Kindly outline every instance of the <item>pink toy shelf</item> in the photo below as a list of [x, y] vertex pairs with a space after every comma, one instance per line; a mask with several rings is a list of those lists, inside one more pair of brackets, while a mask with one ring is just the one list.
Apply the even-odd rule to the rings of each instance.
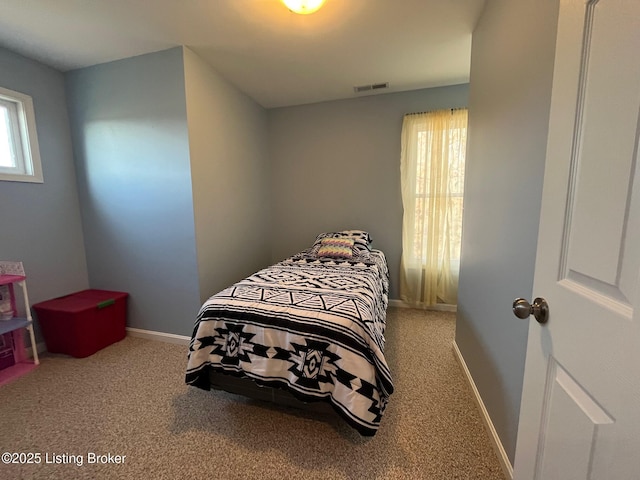
[[[21, 262], [0, 261], [0, 386], [34, 369], [39, 363], [33, 328], [33, 322], [30, 310], [26, 284], [26, 276]], [[21, 287], [24, 303], [25, 317], [18, 316], [18, 310], [16, 304], [15, 286]], [[32, 358], [28, 357], [24, 346], [23, 333], [25, 328], [29, 334], [31, 343]]]

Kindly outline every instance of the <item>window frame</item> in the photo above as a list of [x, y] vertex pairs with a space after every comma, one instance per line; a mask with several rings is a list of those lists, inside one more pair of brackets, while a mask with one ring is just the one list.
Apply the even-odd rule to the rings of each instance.
[[16, 167], [0, 167], [0, 181], [7, 181], [37, 183], [43, 183], [43, 177], [34, 110], [32, 97], [23, 93], [0, 87], [0, 103], [8, 106], [12, 145], [16, 151], [17, 163]]

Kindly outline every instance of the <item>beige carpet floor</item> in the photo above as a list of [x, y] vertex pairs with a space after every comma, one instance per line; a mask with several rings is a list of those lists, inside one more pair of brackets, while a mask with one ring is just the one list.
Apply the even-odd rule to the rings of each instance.
[[[204, 392], [183, 383], [187, 347], [128, 337], [86, 359], [76, 359], [59, 355], [44, 355], [38, 369], [0, 389], [0, 452], [40, 453], [40, 464], [0, 464], [1, 479], [288, 479], [505, 479], [467, 384], [452, 351], [455, 323], [454, 314], [401, 309], [388, 309], [386, 354], [394, 377], [396, 392], [392, 395], [380, 429], [374, 438], [362, 438], [335, 415], [320, 416], [294, 409], [280, 407], [222, 392]], [[90, 454], [127, 456], [122, 464], [89, 464]]]

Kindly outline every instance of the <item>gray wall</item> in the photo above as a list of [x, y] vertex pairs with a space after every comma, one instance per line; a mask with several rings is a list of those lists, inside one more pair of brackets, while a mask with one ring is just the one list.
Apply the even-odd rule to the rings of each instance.
[[225, 80], [213, 69], [189, 49], [184, 49], [186, 102], [191, 168], [200, 294], [201, 301], [269, 264], [270, 260], [269, 232], [270, 228], [270, 200], [266, 110]]
[[69, 110], [71, 121], [90, 283], [92, 288], [120, 290], [130, 293], [128, 326], [183, 335], [190, 334], [195, 316], [200, 305], [191, 182], [182, 47], [168, 50], [73, 71], [66, 75]]
[[43, 184], [0, 181], [0, 260], [23, 261], [28, 278], [27, 282], [31, 303], [35, 303], [89, 287], [73, 160], [73, 156], [64, 88], [63, 74], [0, 47], [0, 86], [30, 95], [33, 99], [44, 180]]
[[442, 108], [466, 107], [467, 103], [468, 85], [446, 87], [420, 90], [269, 110], [269, 135], [271, 162], [272, 220], [272, 258], [275, 262], [310, 246], [319, 232], [347, 229], [361, 229], [369, 231], [373, 238], [373, 247], [383, 250], [388, 258], [391, 279], [390, 298], [397, 300], [402, 230], [402, 207], [400, 177], [400, 139], [403, 114]]
[[531, 298], [545, 157], [558, 4], [557, 0], [541, 2], [533, 1], [489, 0], [473, 35], [469, 107], [469, 131], [466, 170], [464, 222], [456, 333], [456, 342], [467, 364], [503, 445], [512, 463], [514, 458], [527, 340], [528, 322], [517, 319], [511, 312], [512, 301], [518, 297]]

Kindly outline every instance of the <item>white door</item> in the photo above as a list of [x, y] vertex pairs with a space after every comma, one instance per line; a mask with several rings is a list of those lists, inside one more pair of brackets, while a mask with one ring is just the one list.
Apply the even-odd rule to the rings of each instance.
[[551, 316], [543, 326], [531, 316], [514, 472], [515, 480], [640, 479], [640, 175], [638, 167], [640, 94], [640, 0], [561, 0], [542, 206], [533, 295], [546, 298]]

